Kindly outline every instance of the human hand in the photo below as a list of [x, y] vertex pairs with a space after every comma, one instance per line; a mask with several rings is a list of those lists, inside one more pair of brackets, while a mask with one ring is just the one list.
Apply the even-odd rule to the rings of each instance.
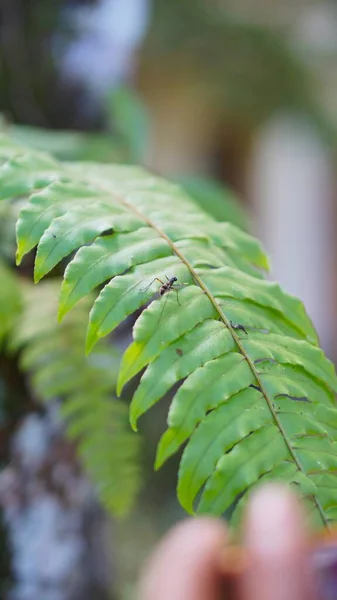
[[159, 545], [144, 571], [140, 586], [140, 600], [258, 600], [314, 600], [318, 598], [314, 590], [313, 577], [309, 567], [308, 552], [309, 544], [302, 507], [297, 499], [287, 488], [277, 485], [268, 485], [259, 489], [251, 498], [245, 521], [243, 545], [249, 557], [248, 565], [230, 586], [225, 577], [226, 564], [225, 551], [228, 536], [225, 525], [222, 521], [210, 518], [199, 518], [187, 520], [173, 528]]

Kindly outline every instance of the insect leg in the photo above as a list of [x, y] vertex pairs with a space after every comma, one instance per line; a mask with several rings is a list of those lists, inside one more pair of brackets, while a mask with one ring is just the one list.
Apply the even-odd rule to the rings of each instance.
[[168, 292], [166, 295], [167, 297], [164, 299], [162, 308], [157, 324], [158, 327], [161, 320], [163, 313], [165, 307], [167, 302], [168, 296]]
[[146, 287], [140, 290], [140, 292], [144, 293], [145, 292], [149, 289], [154, 282], [157, 281], [162, 285], [164, 285], [164, 282], [158, 278], [156, 276]]
[[178, 289], [173, 287], [171, 289], [175, 291], [177, 296], [177, 301], [179, 305], [180, 307], [181, 305], [181, 304], [179, 300], [178, 291]]

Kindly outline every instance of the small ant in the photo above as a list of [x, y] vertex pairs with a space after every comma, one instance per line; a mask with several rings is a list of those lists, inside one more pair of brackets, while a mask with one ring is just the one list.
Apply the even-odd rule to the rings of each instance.
[[154, 281], [158, 281], [161, 285], [159, 292], [160, 296], [162, 296], [169, 292], [169, 291], [174, 290], [177, 294], [177, 301], [180, 306], [181, 306], [178, 295], [178, 289], [174, 286], [177, 281], [177, 277], [175, 276], [170, 277], [170, 278], [165, 275], [165, 276], [167, 280], [166, 282], [163, 281], [157, 277], [153, 279], [147, 287], [143, 290], [141, 291], [146, 292], [153, 283]]
[[231, 321], [230, 320], [230, 324], [232, 328], [238, 330], [242, 330], [247, 336], [248, 334], [245, 328], [242, 324], [236, 324]]

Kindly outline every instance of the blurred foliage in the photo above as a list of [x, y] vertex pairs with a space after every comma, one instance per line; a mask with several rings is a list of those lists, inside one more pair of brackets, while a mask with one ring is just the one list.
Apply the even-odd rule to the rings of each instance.
[[184, 85], [195, 84], [195, 92], [204, 95], [224, 122], [239, 130], [254, 128], [278, 110], [291, 110], [308, 116], [317, 126], [322, 134], [331, 139], [331, 124], [328, 120], [317, 96], [311, 71], [302, 58], [290, 44], [283, 31], [237, 17], [218, 3], [211, 3], [206, 0], [170, 0], [155, 0], [152, 24], [142, 47], [140, 72], [142, 77], [156, 81], [177, 79], [183, 81]]
[[233, 192], [226, 186], [214, 180], [204, 177], [190, 175], [183, 177], [178, 181], [192, 198], [196, 201], [203, 210], [219, 221], [228, 221], [244, 230], [248, 230], [248, 220], [247, 215]]
[[[190, 87], [209, 104], [217, 122], [230, 127], [231, 131], [250, 131], [277, 111], [291, 110], [308, 117], [316, 126], [320, 134], [334, 145], [337, 134], [326, 113], [312, 62], [306, 61], [295, 45], [291, 45], [284, 30], [254, 22], [249, 18], [239, 18], [222, 3], [203, 0], [154, 0], [149, 30], [143, 43], [135, 75], [142, 89], [145, 81], [150, 83], [150, 91], [174, 93], [174, 81]], [[17, 140], [48, 150], [64, 160], [96, 160], [102, 162], [142, 162], [147, 136], [147, 118], [137, 99], [121, 89], [107, 95], [105, 106], [96, 106], [89, 115], [81, 110], [83, 90], [63, 80], [59, 68], [59, 60], [77, 34], [70, 24], [66, 9], [82, 5], [93, 4], [98, 0], [66, 0], [56, 3], [39, 0], [3, 0], [0, 12], [0, 110], [13, 122], [40, 126], [40, 130], [12, 130]], [[51, 127], [59, 129], [83, 129], [100, 128], [104, 134], [70, 136], [66, 130], [51, 139], [47, 130]]]
[[[129, 163], [143, 163], [149, 136], [149, 119], [146, 107], [134, 90], [125, 86], [120, 86], [108, 93], [105, 110], [106, 118], [111, 133], [86, 133], [70, 131], [55, 131], [26, 126], [10, 125], [3, 119], [0, 128], [6, 131], [14, 141], [24, 144], [38, 150], [49, 152], [61, 160], [78, 161]], [[243, 229], [248, 230], [247, 218], [235, 195], [228, 187], [212, 179], [194, 175], [189, 175], [180, 178], [178, 182], [199, 205], [208, 213], [219, 221], [228, 221]], [[4, 240], [11, 230], [3, 221]], [[0, 209], [4, 212], [13, 210], [9, 204], [4, 204]], [[12, 251], [12, 246], [8, 240], [7, 256]], [[5, 249], [0, 246], [0, 251]]]
[[81, 132], [68, 130], [58, 131], [25, 125], [17, 125], [9, 123], [4, 115], [0, 118], [0, 129], [4, 132], [8, 133], [13, 140], [38, 150], [49, 152], [61, 160], [78, 161], [91, 161], [112, 163], [135, 162], [142, 162], [149, 131], [149, 123], [146, 109], [135, 91], [121, 85], [107, 93], [104, 108], [104, 120], [106, 124], [106, 132]]
[[128, 420], [128, 407], [125, 401], [117, 400], [114, 395], [120, 353], [107, 340], [98, 346], [96, 351], [89, 358], [84, 355], [86, 324], [92, 298], [81, 304], [60, 324], [57, 320], [57, 301], [60, 282], [54, 278], [38, 288], [26, 282], [22, 285], [23, 311], [9, 332], [8, 346], [11, 352], [19, 353], [19, 368], [29, 377], [34, 394], [42, 403], [57, 398], [62, 398], [61, 414], [66, 424], [66, 433], [76, 444], [78, 454], [96, 487], [100, 499], [112, 515], [123, 515], [130, 510], [139, 489], [140, 479], [139, 467], [140, 439], [131, 432]]
[[135, 91], [123, 86], [119, 86], [107, 93], [104, 108], [104, 120], [106, 124], [106, 132], [79, 132], [67, 130], [59, 131], [24, 125], [17, 125], [8, 123], [3, 115], [0, 121], [0, 130], [8, 132], [14, 141], [27, 145], [37, 150], [42, 150], [52, 154], [61, 160], [80, 161], [113, 162], [117, 163], [130, 162], [141, 162], [147, 142], [149, 127], [148, 117], [146, 109]]
[[149, 116], [145, 105], [135, 91], [125, 86], [120, 86], [108, 92], [105, 110], [110, 129], [114, 128], [118, 136], [123, 140], [125, 149], [127, 156], [127, 162], [132, 163], [142, 163], [144, 159], [144, 154], [148, 141], [150, 124], [149, 120]]
[[95, 160], [103, 162], [120, 162], [124, 159], [122, 149], [109, 135], [97, 133], [89, 133], [70, 131], [55, 131], [48, 129], [43, 129], [30, 126], [16, 125], [12, 125], [9, 130], [12, 138], [19, 143], [27, 145], [37, 150], [44, 150], [54, 155], [63, 160]]
[[17, 216], [18, 203], [14, 204], [5, 201], [0, 204], [0, 259], [6, 260], [6, 263], [14, 265], [15, 259], [16, 242], [15, 239], [15, 230], [13, 225]]
[[[234, 128], [242, 129], [254, 127], [277, 110], [290, 109], [306, 114], [315, 121], [323, 134], [331, 135], [331, 124], [328, 123], [317, 94], [321, 92], [312, 76], [312, 65], [290, 43], [284, 30], [254, 22], [249, 18], [239, 18], [222, 3], [205, 0], [153, 0], [150, 27], [144, 40], [140, 56], [140, 81], [144, 75], [152, 77], [153, 88], [171, 90], [170, 84], [173, 78], [196, 83], [195, 92], [206, 96], [217, 114]], [[77, 34], [70, 24], [66, 9], [81, 5], [94, 4], [98, 0], [62, 0], [58, 3], [42, 0], [2, 0], [0, 14], [0, 110], [15, 122], [37, 125], [44, 128], [111, 128], [99, 106], [89, 115], [79, 111], [83, 90], [63, 81], [59, 69], [59, 60]], [[134, 160], [139, 162], [139, 137], [134, 129], [132, 146]], [[121, 111], [129, 113], [128, 98], [116, 109], [116, 121], [123, 117]], [[105, 149], [96, 138], [103, 161]]]
[[17, 278], [15, 273], [9, 269], [6, 265], [0, 262], [0, 279], [1, 283], [0, 304], [0, 350], [2, 348], [5, 337], [12, 328], [21, 311], [22, 302], [18, 278]]
[[[140, 439], [130, 431], [127, 403], [114, 397], [119, 357], [117, 350], [106, 340], [91, 357], [86, 357], [84, 353], [86, 326], [90, 303], [84, 302], [60, 325], [57, 320], [58, 281], [54, 279], [47, 281], [40, 288], [36, 288], [0, 261], [0, 355], [10, 357], [18, 366], [18, 375], [27, 376], [33, 397], [43, 403], [56, 398], [63, 400], [61, 412], [66, 424], [67, 435], [77, 444], [78, 454], [95, 485], [101, 501], [113, 515], [123, 514], [131, 508], [140, 485], [139, 463]], [[4, 388], [1, 398], [0, 408], [2, 427], [7, 427], [10, 422], [7, 416], [8, 392], [6, 381], [6, 374], [2, 372]]]

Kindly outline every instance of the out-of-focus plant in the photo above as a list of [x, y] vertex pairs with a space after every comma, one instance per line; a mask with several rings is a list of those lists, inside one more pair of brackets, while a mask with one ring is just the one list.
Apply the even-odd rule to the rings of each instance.
[[125, 86], [119, 86], [107, 94], [105, 109], [107, 124], [110, 131], [114, 131], [117, 139], [121, 139], [124, 147], [126, 157], [123, 162], [136, 163], [142, 163], [144, 159], [144, 154], [148, 143], [150, 122], [146, 106], [136, 92]]
[[248, 218], [246, 213], [233, 192], [227, 186], [209, 178], [193, 175], [179, 178], [179, 183], [204, 211], [210, 214], [214, 218], [219, 221], [226, 221], [230, 222], [244, 230], [248, 230]]
[[117, 350], [107, 341], [99, 346], [92, 356], [86, 358], [83, 352], [86, 324], [90, 300], [79, 305], [74, 313], [60, 325], [57, 321], [57, 292], [60, 283], [55, 279], [47, 281], [40, 289], [26, 283], [21, 283], [21, 296], [23, 308], [13, 327], [8, 331], [6, 348], [19, 355], [19, 368], [28, 376], [33, 395], [43, 403], [56, 398], [62, 400], [60, 412], [64, 419], [68, 436], [76, 442], [79, 455], [98, 492], [99, 497], [108, 510], [115, 515], [128, 513], [139, 487], [139, 459], [140, 447], [138, 438], [129, 430], [126, 403], [116, 399], [115, 395], [119, 358]]
[[[45, 130], [33, 127], [9, 125], [2, 121], [2, 130], [7, 132], [14, 141], [30, 146], [35, 149], [49, 152], [61, 160], [127, 163], [131, 164], [143, 162], [149, 137], [150, 122], [148, 112], [145, 105], [135, 91], [125, 86], [120, 86], [108, 93], [105, 109], [107, 128], [110, 133], [100, 134]], [[209, 178], [193, 175], [189, 175], [179, 178], [179, 182], [196, 202], [208, 213], [220, 221], [228, 221], [244, 229], [248, 229], [247, 218], [243, 209], [234, 194], [227, 186]]]
[[188, 0], [155, 0], [153, 4], [153, 17], [140, 54], [139, 79], [141, 87], [163, 89], [171, 93], [175, 81], [180, 86], [190, 88], [210, 106], [218, 121], [236, 132], [250, 132], [277, 111], [290, 111], [305, 116], [315, 124], [320, 134], [330, 141], [336, 142], [336, 133], [320, 96], [321, 90], [317, 85], [315, 73], [287, 37], [284, 31], [235, 14], [226, 7], [226, 3]]
[[83, 352], [88, 306], [87, 300], [60, 326], [56, 319], [58, 282], [54, 279], [48, 281], [40, 288], [36, 288], [0, 261], [0, 347], [3, 355], [18, 361], [19, 372], [28, 379], [31, 392], [34, 398], [43, 403], [59, 398], [61, 405], [60, 413], [64, 417], [67, 435], [76, 442], [79, 455], [96, 488], [103, 503], [112, 514], [125, 514], [130, 508], [139, 489], [140, 478], [139, 471], [140, 445], [136, 435], [130, 431], [127, 416], [127, 405], [116, 399], [115, 392], [119, 354], [109, 342], [103, 343], [91, 357], [86, 358]]
[[7, 132], [13, 140], [32, 147], [37, 150], [42, 150], [50, 153], [62, 160], [81, 160], [103, 162], [141, 162], [144, 154], [149, 128], [148, 118], [146, 109], [136, 92], [124, 86], [120, 86], [107, 93], [104, 109], [105, 132], [93, 132], [63, 131], [46, 129], [24, 125], [9, 124], [3, 116], [0, 126], [3, 132]]

